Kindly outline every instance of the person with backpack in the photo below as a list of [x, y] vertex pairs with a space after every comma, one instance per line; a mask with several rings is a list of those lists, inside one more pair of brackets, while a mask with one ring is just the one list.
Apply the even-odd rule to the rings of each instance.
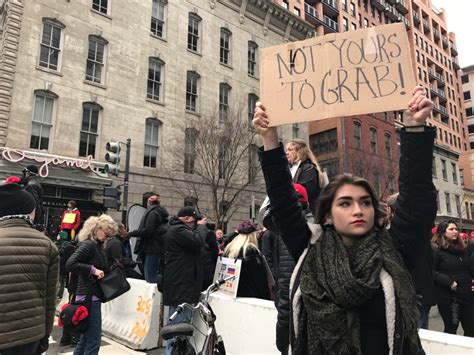
[[150, 283], [156, 283], [158, 280], [157, 274], [163, 263], [165, 244], [165, 235], [167, 230], [169, 213], [165, 208], [160, 205], [160, 194], [154, 193], [147, 199], [147, 209], [140, 222], [139, 229], [129, 232], [129, 238], [134, 237], [138, 239], [134, 249], [135, 254], [137, 254], [143, 262], [144, 266], [144, 272], [145, 280]]

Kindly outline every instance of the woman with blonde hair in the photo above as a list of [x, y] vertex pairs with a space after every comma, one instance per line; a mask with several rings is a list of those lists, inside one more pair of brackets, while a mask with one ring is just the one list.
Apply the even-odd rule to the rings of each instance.
[[294, 172], [293, 177], [293, 182], [304, 186], [308, 194], [309, 204], [310, 210], [314, 213], [315, 211], [317, 198], [321, 190], [321, 188], [325, 186], [324, 175], [313, 153], [310, 149], [305, 141], [301, 139], [292, 139], [286, 144], [285, 152], [292, 172]]
[[224, 256], [233, 259], [241, 259], [242, 261], [239, 284], [237, 293], [237, 297], [250, 297], [270, 300], [271, 298], [267, 277], [267, 272], [264, 259], [258, 248], [256, 224], [251, 221], [245, 221], [238, 226], [237, 230], [238, 234], [227, 246], [224, 251]]
[[78, 281], [76, 290], [75, 301], [80, 302], [84, 301], [88, 302], [89, 316], [88, 326], [86, 332], [82, 334], [80, 340], [75, 349], [74, 355], [91, 355], [98, 354], [101, 342], [101, 302], [99, 296], [101, 293], [96, 281], [104, 277], [104, 273], [108, 270], [107, 259], [104, 249], [104, 243], [109, 236], [117, 235], [118, 230], [117, 223], [109, 216], [104, 214], [98, 217], [91, 217], [86, 220], [82, 229], [79, 234], [79, 244], [76, 250], [67, 261], [65, 270], [78, 276]]

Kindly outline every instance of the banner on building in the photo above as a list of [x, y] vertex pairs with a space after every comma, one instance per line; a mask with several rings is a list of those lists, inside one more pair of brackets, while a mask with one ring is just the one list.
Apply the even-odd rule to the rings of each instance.
[[234, 278], [227, 281], [223, 284], [217, 292], [221, 294], [235, 298], [237, 297], [238, 286], [239, 282], [242, 262], [242, 260], [238, 259], [234, 259], [223, 257], [219, 257], [217, 261], [216, 266], [214, 277], [214, 282], [217, 280], [221, 280], [234, 275]]
[[261, 88], [260, 99], [266, 107], [272, 126], [316, 120], [327, 118], [405, 109], [410, 101], [412, 92], [416, 84], [405, 26], [402, 22], [388, 25], [376, 26], [360, 30], [326, 35], [263, 49], [261, 55]]

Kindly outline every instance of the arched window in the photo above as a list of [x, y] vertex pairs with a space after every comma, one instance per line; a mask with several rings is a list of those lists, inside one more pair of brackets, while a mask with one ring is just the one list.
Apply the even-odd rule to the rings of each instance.
[[100, 84], [104, 84], [105, 80], [106, 52], [108, 42], [104, 38], [90, 34], [89, 39], [88, 54], [86, 66], [86, 75], [85, 79], [88, 81]]
[[147, 98], [152, 100], [159, 101], [163, 101], [163, 91], [162, 86], [163, 88], [164, 74], [164, 62], [158, 58], [149, 58], [149, 63], [147, 85]]

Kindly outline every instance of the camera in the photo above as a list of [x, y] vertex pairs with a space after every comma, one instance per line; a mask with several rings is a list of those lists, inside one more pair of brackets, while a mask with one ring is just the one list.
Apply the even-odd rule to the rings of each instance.
[[[215, 231], [216, 227], [216, 223], [209, 219], [207, 219], [206, 223], [205, 225], [208, 230]], [[197, 217], [197, 220], [202, 220], [203, 218], [207, 218], [205, 215], [199, 214], [195, 217]]]

